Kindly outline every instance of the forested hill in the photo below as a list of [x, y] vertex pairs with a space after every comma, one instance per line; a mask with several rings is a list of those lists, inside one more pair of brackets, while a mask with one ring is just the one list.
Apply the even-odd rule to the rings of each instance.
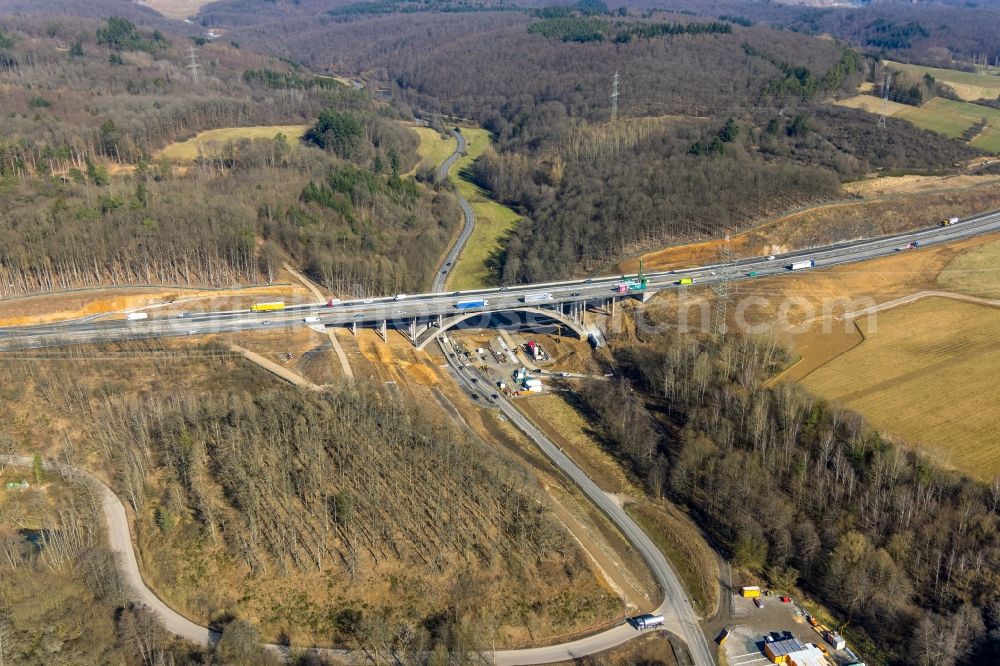
[[[0, 83], [4, 88], [4, 126], [0, 148], [0, 296], [92, 286], [150, 284], [210, 285], [257, 284], [272, 281], [283, 263], [290, 260], [329, 288], [353, 294], [407, 290], [427, 282], [460, 214], [451, 196], [401, 178], [416, 161], [417, 137], [403, 125], [408, 115], [330, 77], [319, 77], [297, 65], [244, 48], [234, 40], [211, 40], [138, 23], [120, 15], [98, 20], [53, 16], [0, 18]], [[163, 147], [210, 129], [226, 129], [232, 141], [201, 146], [190, 162], [175, 164], [158, 153]], [[241, 127], [272, 126], [311, 127], [304, 140], [275, 133], [253, 140]], [[196, 79], [190, 68], [192, 54], [198, 67]]]
[[737, 336], [715, 339], [688, 335], [654, 336], [609, 340], [608, 366], [619, 380], [593, 383], [582, 392], [582, 400], [601, 427], [604, 441], [651, 489], [689, 507], [738, 565], [756, 573], [780, 591], [799, 585], [826, 601], [854, 626], [861, 625], [891, 664], [950, 666], [995, 663], [1000, 654], [1000, 580], [996, 575], [1000, 557], [1000, 481], [988, 488], [894, 446], [853, 414], [843, 412], [785, 383], [768, 389], [764, 382], [789, 360], [772, 341]]
[[[4, 19], [0, 26], [7, 38], [0, 45], [0, 75], [8, 85], [2, 106], [7, 114], [2, 144], [7, 156], [0, 174], [16, 170], [9, 160], [19, 160], [34, 170], [57, 170], [71, 162], [80, 166], [85, 158], [105, 158], [131, 164], [176, 140], [182, 140], [201, 130], [233, 126], [309, 123], [327, 103], [327, 90], [274, 90], [244, 81], [245, 70], [267, 69], [288, 70], [289, 65], [230, 44], [198, 41], [160, 30], [142, 27], [120, 16], [105, 21], [51, 17]], [[190, 68], [190, 47], [197, 47], [198, 83], [193, 82]]]
[[768, 25], [812, 35], [831, 35], [871, 54], [883, 52], [893, 59], [945, 66], [956, 65], [970, 66], [974, 56], [986, 54], [991, 64], [1000, 51], [996, 36], [1000, 30], [1000, 4], [995, 0], [979, 0], [972, 2], [961, 0], [927, 0], [914, 2], [876, 1], [847, 6], [805, 6], [806, 3], [753, 2], [740, 0], [628, 0], [627, 5], [638, 11], [649, 9], [674, 9], [708, 17], [725, 16], [746, 22]]
[[43, 0], [0, 0], [0, 16], [7, 17], [20, 16], [68, 17], [100, 20], [110, 16], [122, 16], [148, 29], [168, 29], [181, 27], [177, 22], [167, 19], [151, 8], [133, 0]]
[[[349, 21], [288, 19], [288, 22], [231, 31], [243, 43], [294, 58], [318, 71], [328, 67], [344, 72], [381, 72], [396, 95], [420, 109], [434, 109], [482, 121], [494, 114], [509, 116], [528, 102], [559, 101], [574, 115], [603, 120], [608, 118], [611, 79], [616, 69], [621, 75], [621, 113], [630, 116], [671, 113], [702, 115], [731, 111], [759, 98], [768, 81], [783, 74], [779, 62], [804, 66], [819, 80], [839, 61], [841, 54], [836, 44], [785, 31], [736, 27], [727, 32], [699, 31], [694, 28], [713, 24], [682, 16], [670, 17], [677, 22], [631, 20], [613, 23], [617, 34], [664, 25], [688, 26], [693, 33], [659, 34], [618, 43], [611, 39], [583, 43], [548, 37], [536, 28], [546, 20], [519, 13], [478, 13], [458, 14], [418, 14], [360, 17]], [[742, 49], [744, 42], [768, 55], [769, 59], [751, 56]]]
[[[600, 270], [632, 252], [736, 230], [783, 211], [844, 197], [838, 182], [863, 176], [874, 169], [944, 169], [977, 153], [966, 146], [894, 120], [880, 133], [862, 113], [831, 106], [834, 99], [855, 94], [859, 84], [873, 72], [873, 61], [844, 43], [741, 19], [736, 10], [718, 14], [610, 12], [579, 2], [576, 6], [520, 12], [422, 13], [330, 16], [308, 23], [297, 9], [282, 21], [231, 30], [243, 41], [290, 56], [318, 70], [367, 73], [410, 107], [470, 118], [495, 133], [499, 151], [482, 156], [472, 170], [477, 182], [524, 216], [499, 259], [499, 279], [508, 285]], [[610, 125], [612, 81], [618, 73], [618, 122]]]

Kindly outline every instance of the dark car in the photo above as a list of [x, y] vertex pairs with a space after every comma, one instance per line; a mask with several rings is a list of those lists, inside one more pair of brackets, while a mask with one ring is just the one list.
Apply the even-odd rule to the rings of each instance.
[[578, 297], [581, 295], [580, 292], [573, 292], [571, 295], [571, 297]]
[[583, 281], [587, 284], [589, 284], [593, 282], [592, 278], [588, 278]]
[[474, 400], [479, 400], [479, 395], [475, 393], [473, 393], [472, 395], [471, 393], [471, 398]]
[[491, 399], [495, 400], [499, 398], [498, 394], [494, 393], [490, 395]]

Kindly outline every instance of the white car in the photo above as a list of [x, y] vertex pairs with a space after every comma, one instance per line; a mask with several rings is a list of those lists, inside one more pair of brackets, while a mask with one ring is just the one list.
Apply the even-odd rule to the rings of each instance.
[[374, 299], [368, 298], [363, 300], [363, 304], [372, 304], [374, 301]]
[[771, 260], [775, 260], [775, 255], [769, 255], [767, 259], [770, 261]]

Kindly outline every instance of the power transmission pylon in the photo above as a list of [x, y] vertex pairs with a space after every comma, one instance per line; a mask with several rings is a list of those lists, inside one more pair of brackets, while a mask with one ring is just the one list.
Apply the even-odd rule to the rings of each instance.
[[710, 287], [715, 295], [715, 305], [713, 313], [712, 332], [724, 338], [728, 330], [727, 317], [730, 302], [735, 290], [732, 285], [732, 270], [735, 254], [730, 245], [730, 236], [727, 232], [724, 243], [719, 249], [719, 281]]
[[885, 128], [886, 126], [887, 105], [890, 87], [891, 87], [892, 74], [891, 72], [886, 75], [884, 81], [882, 95], [882, 111], [878, 123], [878, 128]]
[[613, 78], [611, 99], [612, 101], [611, 122], [615, 122], [617, 120], [618, 110], [619, 84], [619, 73], [616, 71]]
[[197, 53], [194, 45], [189, 45], [189, 56], [190, 62], [186, 67], [191, 70], [192, 80], [195, 85], [197, 85], [199, 81], [198, 72], [200, 65], [197, 61]]

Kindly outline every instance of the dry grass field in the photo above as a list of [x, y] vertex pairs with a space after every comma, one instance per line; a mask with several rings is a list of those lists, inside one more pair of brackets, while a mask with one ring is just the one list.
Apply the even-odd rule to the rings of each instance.
[[[476, 226], [464, 249], [459, 256], [447, 280], [447, 289], [469, 289], [498, 286], [497, 272], [493, 264], [496, 255], [502, 248], [505, 238], [518, 224], [520, 217], [513, 210], [494, 201], [488, 193], [461, 175], [490, 144], [492, 139], [489, 131], [481, 128], [462, 127], [461, 131], [467, 142], [466, 154], [454, 162], [448, 176], [459, 194], [469, 201], [476, 217]], [[430, 128], [415, 126], [411, 129], [418, 134], [420, 143], [417, 149], [421, 161], [406, 175], [413, 175], [420, 166], [438, 166], [455, 150], [455, 139], [442, 137], [438, 132]]]
[[213, 0], [140, 0], [140, 4], [143, 4], [157, 11], [166, 17], [180, 20], [197, 15], [201, 7], [211, 2]]
[[432, 128], [414, 125], [410, 129], [421, 139], [416, 151], [421, 160], [406, 175], [413, 175], [418, 168], [428, 166], [436, 168], [448, 158], [455, 151], [456, 143], [454, 138], [443, 136]]
[[879, 314], [878, 319], [858, 321], [866, 341], [811, 373], [801, 382], [809, 391], [861, 413], [877, 428], [895, 435], [939, 461], [984, 481], [1000, 473], [1000, 440], [996, 432], [997, 416], [1000, 412], [1000, 386], [996, 369], [1000, 368], [1000, 309], [941, 298], [929, 298]]
[[[1000, 236], [996, 234], [955, 243], [912, 250], [858, 264], [811, 271], [798, 275], [760, 278], [737, 283], [728, 319], [734, 331], [746, 322], [790, 348], [796, 361], [771, 382], [801, 382], [808, 391], [862, 414], [881, 431], [977, 478], [987, 479], [1000, 472], [1000, 440], [994, 431], [1000, 407], [1000, 308], [953, 299], [930, 297], [851, 320], [837, 319], [844, 314], [925, 292], [944, 291], [996, 299], [1000, 294]], [[678, 292], [663, 293], [644, 309], [649, 324], [675, 324], [685, 312], [689, 322], [697, 325], [699, 310], [712, 311], [712, 292], [695, 287], [682, 297]], [[673, 260], [687, 260], [680, 248], [674, 249]]]
[[[968, 102], [951, 100], [938, 97], [930, 100], [918, 107], [889, 101], [884, 104], [887, 115], [905, 119], [917, 127], [939, 133], [952, 138], [962, 138], [962, 134], [985, 119], [987, 125], [971, 139], [970, 144], [985, 151], [1000, 152], [1000, 111], [993, 108]], [[882, 113], [883, 100], [866, 93], [836, 102], [840, 105], [859, 109], [876, 114]]]
[[467, 140], [467, 154], [455, 162], [451, 171], [451, 177], [459, 194], [469, 201], [476, 215], [476, 227], [455, 264], [447, 282], [447, 289], [469, 289], [496, 286], [498, 282], [497, 271], [491, 265], [494, 255], [502, 249], [506, 236], [519, 224], [520, 218], [513, 210], [494, 201], [488, 193], [461, 176], [462, 172], [490, 145], [491, 137], [487, 130], [478, 128], [463, 128], [462, 132]]
[[155, 156], [180, 163], [194, 161], [205, 147], [210, 144], [222, 144], [243, 139], [274, 139], [277, 135], [282, 134], [291, 142], [295, 142], [300, 139], [307, 129], [308, 125], [279, 125], [276, 126], [239, 127], [210, 130], [198, 133], [195, 137], [181, 142], [176, 142], [165, 147]]
[[532, 420], [540, 425], [579, 466], [607, 492], [627, 494], [637, 496], [643, 494], [625, 473], [620, 463], [596, 442], [594, 427], [575, 409], [569, 404], [563, 394], [552, 393], [520, 399], [517, 404]]
[[941, 288], [984, 298], [1000, 299], [1000, 241], [966, 250], [956, 257], [937, 277], [937, 283]]
[[934, 79], [951, 87], [962, 100], [973, 101], [980, 99], [996, 99], [1000, 94], [1000, 77], [994, 74], [969, 72], [901, 63], [890, 61], [884, 61], [885, 65], [894, 70], [900, 70], [905, 72], [915, 79], [920, 79], [926, 74], [930, 74]]
[[[862, 197], [861, 201], [839, 202], [790, 212], [771, 219], [757, 221], [753, 227], [732, 235], [729, 244], [736, 257], [764, 256], [841, 241], [849, 238], [872, 237], [931, 226], [952, 215], [964, 216], [996, 208], [1000, 197], [1000, 180], [993, 176], [955, 176], [933, 177], [901, 176], [903, 177], [870, 179], [845, 186], [846, 192]], [[646, 270], [668, 270], [719, 262], [723, 241], [714, 239], [706, 241], [668, 247], [641, 255]], [[634, 273], [639, 265], [638, 256], [609, 267], [608, 272]]]

